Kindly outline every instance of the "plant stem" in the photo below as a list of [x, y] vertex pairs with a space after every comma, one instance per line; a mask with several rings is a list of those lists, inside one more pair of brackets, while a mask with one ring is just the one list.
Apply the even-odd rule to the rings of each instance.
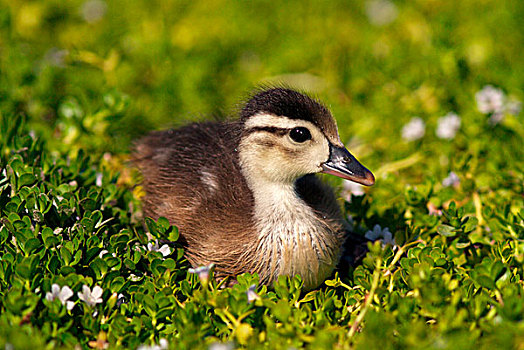
[[348, 332], [348, 337], [351, 338], [364, 318], [369, 308], [374, 297], [375, 292], [378, 285], [380, 274], [382, 262], [382, 258], [379, 257], [376, 262], [375, 270], [373, 274], [373, 278], [371, 287], [369, 292], [365, 299], [364, 304], [362, 308], [355, 321]]

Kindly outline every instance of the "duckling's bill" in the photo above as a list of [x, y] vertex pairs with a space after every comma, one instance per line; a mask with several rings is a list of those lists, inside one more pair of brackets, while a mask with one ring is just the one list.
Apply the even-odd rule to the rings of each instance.
[[323, 171], [322, 172], [340, 177], [363, 185], [370, 186], [374, 184], [375, 180], [374, 175], [366, 168], [344, 147], [337, 147], [330, 144], [330, 155], [328, 160], [322, 164]]

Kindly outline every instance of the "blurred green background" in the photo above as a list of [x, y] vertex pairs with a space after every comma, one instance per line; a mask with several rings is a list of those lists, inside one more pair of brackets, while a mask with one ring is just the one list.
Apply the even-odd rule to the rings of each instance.
[[63, 0], [28, 1], [11, 0], [2, 2], [0, 16], [0, 108], [4, 115], [25, 114], [33, 128], [57, 147], [85, 148], [98, 151], [127, 152], [131, 141], [149, 130], [177, 125], [206, 116], [230, 114], [251, 89], [262, 83], [283, 83], [309, 92], [325, 101], [332, 109], [338, 121], [343, 140], [355, 147], [363, 145], [356, 154], [373, 167], [408, 156], [415, 150], [400, 139], [400, 128], [414, 116], [421, 116], [429, 126], [425, 143], [431, 142], [437, 119], [451, 111], [461, 115], [466, 142], [484, 131], [477, 127], [486, 117], [478, 113], [474, 96], [485, 84], [491, 84], [522, 101], [524, 62], [522, 58], [524, 2], [487, 0], [444, 1], [438, 0], [398, 1], [377, 0], [363, 1], [185, 1]]
[[[153, 129], [165, 128], [208, 117], [233, 115], [238, 103], [260, 84], [284, 84], [309, 92], [329, 105], [338, 122], [341, 137], [355, 156], [374, 172], [378, 182], [359, 197], [345, 182], [345, 210], [361, 234], [377, 226], [388, 228], [399, 245], [416, 240], [421, 246], [409, 250], [394, 273], [384, 273], [379, 284], [375, 310], [366, 317], [359, 348], [424, 348], [425, 343], [437, 348], [460, 348], [485, 336], [485, 348], [503, 348], [522, 343], [522, 220], [524, 172], [524, 130], [518, 101], [524, 101], [524, 0], [413, 0], [307, 1], [41, 0], [0, 0], [0, 163], [19, 166], [32, 183], [13, 185], [17, 176], [3, 169], [3, 196], [30, 225], [34, 201], [21, 199], [46, 190], [52, 205], [79, 211], [95, 195], [105, 218], [117, 218], [109, 223], [111, 232], [139, 231], [137, 200], [141, 187], [125, 162], [133, 140]], [[307, 336], [286, 345], [316, 342], [328, 348], [335, 341], [348, 345], [347, 324], [361, 311], [339, 304], [344, 321], [329, 321], [335, 303], [326, 297], [326, 307], [316, 302], [337, 289], [325, 286], [326, 293], [300, 307], [311, 316], [293, 323], [272, 316], [281, 307], [252, 318], [255, 334], [267, 330], [266, 348], [295, 335], [289, 328]], [[199, 321], [179, 328], [189, 344], [213, 332], [223, 340], [232, 338], [234, 333], [221, 333], [226, 325], [208, 317], [215, 306], [204, 293], [186, 303]], [[374, 263], [371, 255], [348, 282], [360, 305], [368, 298]], [[95, 338], [96, 319], [86, 312], [84, 318], [76, 317], [64, 330], [84, 345]], [[154, 339], [148, 327], [120, 328], [116, 317], [106, 327], [131, 344]], [[12, 288], [11, 282], [3, 283], [10, 298], [37, 305], [40, 299], [23, 278], [24, 288]], [[31, 135], [45, 139], [42, 150], [28, 137], [15, 138], [10, 134], [27, 130], [6, 120], [23, 115]], [[479, 111], [478, 96], [490, 92], [492, 102], [505, 102], [496, 114]], [[436, 134], [443, 124], [442, 117], [454, 112], [461, 125], [447, 126], [448, 138]], [[5, 317], [17, 331], [26, 320], [8, 312]], [[69, 278], [84, 279], [86, 259]], [[4, 229], [5, 249], [20, 252]], [[80, 231], [83, 213], [66, 224]], [[112, 240], [103, 231], [100, 236], [107, 248], [113, 246]], [[40, 338], [51, 340], [47, 323]], [[129, 314], [138, 321], [141, 308]], [[84, 232], [73, 239], [83, 244]], [[97, 319], [107, 321], [106, 314], [101, 312]], [[55, 230], [58, 224], [49, 220], [50, 229]], [[22, 331], [21, 343], [26, 340], [27, 331]]]

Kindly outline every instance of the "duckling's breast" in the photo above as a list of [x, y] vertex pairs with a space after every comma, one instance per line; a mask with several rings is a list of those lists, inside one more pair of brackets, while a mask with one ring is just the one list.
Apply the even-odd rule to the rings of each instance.
[[289, 188], [283, 188], [275, 188], [265, 193], [264, 198], [255, 196], [255, 216], [257, 220], [258, 238], [256, 249], [256, 269], [265, 283], [269, 283], [281, 275], [293, 276], [299, 274], [304, 282], [304, 289], [309, 290], [315, 288], [328, 278], [337, 264], [340, 257], [343, 240], [342, 220], [339, 215], [336, 202], [322, 208], [322, 203], [317, 203], [317, 209], [313, 207], [298, 195], [293, 187]]

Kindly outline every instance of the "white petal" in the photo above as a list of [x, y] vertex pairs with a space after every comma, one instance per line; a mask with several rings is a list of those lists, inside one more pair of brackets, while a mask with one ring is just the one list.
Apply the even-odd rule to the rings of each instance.
[[63, 303], [68, 300], [72, 295], [73, 297], [73, 292], [68, 286], [64, 286], [60, 292], [58, 296], [61, 302]]
[[86, 285], [83, 285], [82, 290], [82, 292], [78, 292], [77, 294], [79, 298], [80, 299], [86, 302], [90, 298], [91, 294], [90, 288]]
[[51, 292], [47, 292], [45, 298], [49, 301], [53, 301], [55, 297], [53, 295]]
[[168, 347], [168, 342], [165, 338], [161, 338], [159, 341], [159, 345], [162, 350], [167, 349]]
[[99, 286], [95, 286], [93, 289], [92, 294], [93, 299], [97, 299], [101, 297], [103, 293], [103, 289], [100, 287]]
[[256, 285], [254, 284], [250, 286], [246, 292], [248, 301], [250, 303], [258, 299], [260, 299], [260, 297], [256, 292]]
[[51, 291], [54, 297], [58, 296], [60, 291], [60, 286], [57, 284], [53, 284], [51, 288]]
[[142, 278], [139, 276], [137, 276], [133, 274], [129, 274], [131, 275], [129, 277], [131, 281], [135, 282], [140, 280]]
[[91, 296], [91, 290], [89, 286], [85, 285], [83, 285], [82, 290], [86, 298], [90, 298]]
[[67, 300], [66, 305], [67, 310], [72, 310], [75, 305], [76, 304], [72, 301], [68, 301]]
[[346, 190], [351, 195], [357, 196], [361, 196], [365, 194], [364, 190], [364, 186], [358, 184], [352, 181], [346, 180], [344, 180], [343, 185], [344, 190]]
[[168, 245], [164, 245], [157, 251], [161, 252], [164, 257], [168, 256], [171, 252], [171, 251]]
[[423, 137], [425, 133], [425, 123], [422, 119], [418, 117], [414, 117], [402, 128], [401, 132], [403, 140], [409, 141], [413, 141], [419, 139]]

